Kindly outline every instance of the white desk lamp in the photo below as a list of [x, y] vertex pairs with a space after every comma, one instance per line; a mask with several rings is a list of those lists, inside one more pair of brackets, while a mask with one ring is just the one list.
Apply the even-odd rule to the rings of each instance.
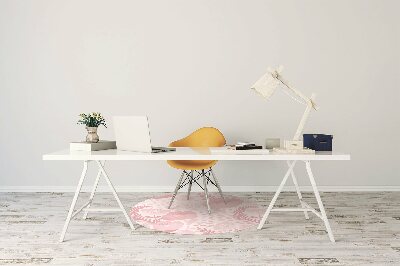
[[251, 88], [263, 97], [267, 99], [271, 97], [275, 90], [280, 84], [284, 86], [281, 86], [286, 94], [296, 101], [307, 106], [304, 113], [297, 128], [297, 129], [292, 141], [284, 140], [284, 149], [278, 148], [273, 150], [279, 152], [304, 153], [314, 153], [314, 151], [309, 149], [303, 148], [303, 141], [299, 138], [303, 136], [302, 135], [303, 129], [312, 108], [318, 110], [314, 101], [316, 96], [313, 92], [310, 98], [307, 97], [299, 91], [292, 87], [285, 81], [281, 75], [283, 68], [284, 67], [280, 66], [276, 69], [270, 69], [269, 67], [267, 73], [262, 76]]

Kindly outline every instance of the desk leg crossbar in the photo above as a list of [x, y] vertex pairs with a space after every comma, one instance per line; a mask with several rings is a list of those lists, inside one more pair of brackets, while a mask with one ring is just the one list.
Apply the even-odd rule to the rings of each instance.
[[[330, 240], [331, 242], [335, 242], [335, 241], [324, 207], [312, 172], [311, 170], [310, 161], [305, 161], [306, 170], [316, 198], [319, 208], [320, 212], [313, 208], [303, 200], [293, 169], [297, 161], [287, 162], [289, 168], [284, 177], [272, 199], [269, 205], [258, 226], [258, 229], [261, 229], [265, 223], [271, 211], [278, 212], [297, 211], [304, 212], [305, 218], [309, 220], [308, 212], [312, 212], [318, 217], [323, 220], [325, 226]], [[289, 175], [291, 176], [296, 189], [296, 192], [298, 196], [301, 208], [273, 208], [277, 199], [289, 177]]]
[[[82, 173], [77, 187], [65, 222], [60, 238], [60, 242], [63, 242], [71, 219], [84, 210], [83, 219], [87, 219], [88, 212], [122, 212], [124, 215], [132, 231], [135, 229], [132, 222], [120, 200], [118, 195], [113, 185], [104, 168], [105, 162], [95, 161], [97, 163], [99, 170], [92, 190], [88, 201], [75, 211], [75, 206], [85, 178], [86, 176], [89, 161], [84, 161]], [[118, 204], [119, 208], [105, 208], [107, 209], [99, 208], [91, 208], [91, 206], [98, 184], [102, 175], [104, 177], [112, 193]]]

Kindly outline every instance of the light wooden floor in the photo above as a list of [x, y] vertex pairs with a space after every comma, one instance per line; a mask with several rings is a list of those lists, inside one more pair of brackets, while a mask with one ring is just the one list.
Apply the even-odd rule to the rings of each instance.
[[[205, 236], [186, 236], [157, 232], [138, 226], [137, 231], [131, 232], [127, 224], [121, 214], [89, 214], [89, 220], [83, 221], [80, 216], [72, 221], [64, 243], [57, 242], [72, 197], [72, 193], [0, 193], [0, 264], [100, 265], [167, 265], [171, 264], [194, 265], [384, 265], [400, 265], [400, 192], [369, 193], [351, 192], [346, 193], [321, 193], [337, 243], [329, 242], [322, 221], [312, 214], [307, 222], [302, 213], [271, 213], [269, 224], [259, 231], [255, 229], [232, 234]], [[128, 209], [136, 203], [159, 193], [121, 193], [121, 199]], [[266, 206], [272, 197], [272, 193], [235, 193], [235, 195], [252, 198]], [[282, 193], [278, 205], [297, 206], [297, 199], [295, 193]], [[98, 194], [95, 202], [105, 205], [114, 206], [114, 199], [108, 194]], [[311, 193], [304, 193], [306, 200], [316, 206]], [[89, 196], [86, 192], [85, 199]]]

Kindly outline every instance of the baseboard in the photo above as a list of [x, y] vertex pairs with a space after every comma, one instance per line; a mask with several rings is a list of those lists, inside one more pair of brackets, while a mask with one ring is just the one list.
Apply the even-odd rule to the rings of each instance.
[[[76, 187], [70, 186], [2, 186], [0, 189], [0, 193], [3, 192], [75, 192]], [[400, 186], [319, 186], [319, 191], [332, 192], [368, 191], [372, 192], [391, 191], [400, 191]], [[116, 186], [116, 190], [119, 192], [170, 192], [174, 190], [174, 186]], [[222, 186], [222, 190], [226, 192], [274, 192], [278, 188], [275, 186]], [[108, 192], [111, 190], [106, 186], [99, 186], [97, 190], [99, 192]], [[300, 186], [301, 191], [312, 191], [311, 186]], [[91, 188], [90, 186], [85, 186], [81, 188], [83, 192], [90, 192]], [[288, 191], [294, 191], [294, 186], [288, 186], [283, 190]], [[200, 188], [193, 187], [193, 191], [200, 191]], [[210, 187], [210, 191], [217, 191], [211, 185]]]

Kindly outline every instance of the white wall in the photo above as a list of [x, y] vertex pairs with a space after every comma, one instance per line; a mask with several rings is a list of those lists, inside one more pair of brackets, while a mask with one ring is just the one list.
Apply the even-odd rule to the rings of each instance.
[[[0, 148], [0, 186], [71, 186], [76, 184], [82, 166], [76, 162], [45, 162], [41, 160], [42, 154], [65, 148], [69, 142], [84, 139], [84, 128], [76, 124], [79, 112], [101, 111], [110, 122], [109, 129], [100, 128], [100, 137], [113, 139], [112, 115], [147, 114], [150, 118], [152, 136], [155, 145], [164, 145], [202, 126], [215, 126], [224, 133], [230, 144], [240, 140], [253, 140], [262, 144], [267, 137], [291, 138], [304, 108], [279, 92], [268, 103], [248, 89], [265, 71], [268, 66], [285, 65], [285, 77], [306, 94], [316, 93], [320, 110], [311, 116], [305, 132], [334, 134], [334, 149], [351, 153], [352, 162], [315, 162], [315, 172], [319, 184], [325, 186], [399, 186], [399, 127], [400, 27], [400, 1], [231, 1], [191, 1], [185, 0], [151, 1], [44, 1], [0, 0]], [[179, 173], [162, 162], [117, 162], [108, 164], [116, 184], [130, 186], [169, 186], [176, 182]], [[230, 186], [277, 185], [284, 171], [285, 163], [237, 162], [220, 162], [216, 170], [223, 184]], [[304, 178], [304, 170], [299, 168], [299, 176]], [[300, 184], [308, 185], [301, 177]]]

